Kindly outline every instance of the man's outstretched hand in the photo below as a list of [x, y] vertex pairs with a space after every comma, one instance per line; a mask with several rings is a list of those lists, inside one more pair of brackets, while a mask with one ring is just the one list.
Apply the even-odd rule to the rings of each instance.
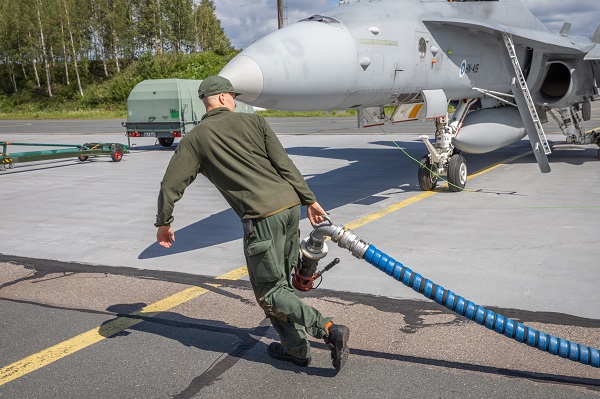
[[164, 225], [158, 227], [157, 236], [157, 242], [162, 246], [166, 248], [170, 248], [173, 242], [174, 243], [175, 242], [175, 238], [173, 229], [169, 226]]

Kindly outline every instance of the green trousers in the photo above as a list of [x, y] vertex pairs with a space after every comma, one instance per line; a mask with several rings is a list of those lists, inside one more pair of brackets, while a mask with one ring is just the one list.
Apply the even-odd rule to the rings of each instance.
[[258, 303], [265, 312], [280, 337], [281, 343], [288, 353], [299, 358], [304, 358], [310, 356], [310, 346], [305, 333], [320, 339], [327, 335], [325, 326], [332, 318], [326, 318], [316, 309], [306, 304], [296, 296], [290, 278], [293, 267], [297, 265], [299, 250], [299, 230], [300, 206], [298, 205], [266, 218], [252, 220], [252, 232], [246, 229], [244, 237], [244, 249], [250, 280]]

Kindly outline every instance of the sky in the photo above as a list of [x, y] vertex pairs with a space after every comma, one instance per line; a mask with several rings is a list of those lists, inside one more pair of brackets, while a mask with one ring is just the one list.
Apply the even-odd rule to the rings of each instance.
[[[216, 7], [215, 12], [232, 44], [237, 49], [242, 49], [269, 33], [277, 30], [277, 0], [213, 0]], [[540, 20], [552, 31], [558, 32], [565, 21], [572, 23], [571, 34], [591, 37], [600, 23], [600, 0], [522, 0], [529, 8], [536, 17]], [[340, 0], [284, 0], [287, 4], [288, 25], [292, 23], [334, 7], [338, 4]]]

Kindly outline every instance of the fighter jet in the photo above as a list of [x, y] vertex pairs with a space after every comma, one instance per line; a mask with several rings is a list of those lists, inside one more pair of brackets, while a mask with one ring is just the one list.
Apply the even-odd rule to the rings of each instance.
[[592, 38], [569, 35], [570, 25], [566, 22], [559, 33], [550, 32], [519, 0], [341, 0], [338, 6], [274, 32], [255, 42], [230, 61], [219, 74], [231, 80], [237, 89], [245, 92], [239, 99], [257, 107], [293, 111], [357, 109], [359, 127], [422, 119], [433, 120], [435, 128], [435, 139], [422, 138], [428, 152], [421, 160], [418, 175], [420, 187], [424, 190], [435, 189], [439, 176], [446, 176], [452, 191], [463, 191], [467, 178], [466, 160], [461, 153], [486, 153], [518, 141], [528, 135], [541, 172], [550, 172], [547, 156], [552, 151], [541, 125], [551, 116], [558, 122], [569, 144], [600, 144], [600, 132], [586, 132], [581, 123], [591, 118], [591, 102], [599, 98], [600, 62], [600, 25]]

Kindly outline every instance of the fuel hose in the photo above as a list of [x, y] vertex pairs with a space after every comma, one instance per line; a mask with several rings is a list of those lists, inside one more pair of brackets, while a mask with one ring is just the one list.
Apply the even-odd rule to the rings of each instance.
[[343, 227], [325, 223], [315, 227], [307, 241], [306, 247], [310, 250], [317, 252], [323, 247], [325, 238], [329, 237], [342, 248], [348, 249], [355, 257], [362, 259], [406, 286], [452, 311], [476, 323], [516, 341], [560, 357], [594, 367], [600, 368], [600, 350], [583, 345], [536, 330], [474, 303], [435, 283], [410, 269], [359, 237], [350, 230]]

